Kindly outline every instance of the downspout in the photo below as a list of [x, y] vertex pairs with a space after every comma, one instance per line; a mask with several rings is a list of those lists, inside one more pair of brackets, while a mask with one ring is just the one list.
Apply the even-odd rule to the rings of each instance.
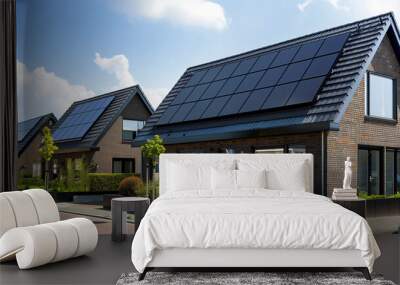
[[326, 173], [327, 169], [326, 148], [327, 150], [326, 141], [326, 133], [324, 129], [321, 133], [321, 195], [326, 196], [328, 195], [326, 187], [327, 185]]

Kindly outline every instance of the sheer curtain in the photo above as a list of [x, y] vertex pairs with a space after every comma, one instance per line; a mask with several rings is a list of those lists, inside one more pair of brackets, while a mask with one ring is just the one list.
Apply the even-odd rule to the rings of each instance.
[[0, 152], [0, 191], [11, 191], [16, 190], [16, 167], [17, 145], [17, 108], [16, 85], [16, 27], [15, 23], [16, 17], [16, 11], [15, 0], [0, 0]]

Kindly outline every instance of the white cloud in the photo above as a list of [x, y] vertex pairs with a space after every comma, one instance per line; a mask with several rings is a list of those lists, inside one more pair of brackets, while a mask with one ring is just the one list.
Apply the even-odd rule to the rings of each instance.
[[146, 96], [152, 105], [155, 110], [165, 97], [168, 94], [169, 90], [168, 88], [145, 88], [143, 92], [144, 92]]
[[302, 12], [304, 12], [305, 9], [311, 4], [313, 0], [305, 0], [304, 2], [300, 3], [297, 4], [297, 8]]
[[[333, 8], [338, 11], [347, 12], [351, 12], [352, 18], [357, 19], [374, 16], [380, 14], [392, 11], [394, 12], [397, 18], [399, 18], [400, 12], [400, 0], [319, 0], [321, 4], [324, 2], [328, 4]], [[306, 9], [312, 6], [315, 2], [314, 0], [306, 0], [298, 4], [297, 3], [297, 8], [302, 12]], [[347, 13], [347, 16], [350, 16], [350, 13]]]
[[115, 76], [118, 82], [116, 86], [112, 88], [116, 90], [131, 86], [137, 84], [129, 70], [129, 60], [125, 55], [121, 54], [115, 55], [109, 58], [103, 57], [98, 53], [96, 53], [94, 61], [101, 69]]
[[[123, 54], [115, 55], [109, 58], [103, 57], [98, 53], [96, 53], [94, 62], [103, 70], [114, 76], [117, 81], [116, 86], [110, 86], [109, 91], [117, 90], [128, 87], [139, 83], [135, 80], [132, 74], [129, 69], [129, 59]], [[157, 107], [168, 92], [169, 90], [166, 88], [146, 88], [141, 86], [143, 89], [146, 96], [152, 105], [153, 107]]]
[[135, 16], [139, 15], [154, 20], [164, 20], [173, 23], [188, 26], [194, 26], [221, 31], [227, 28], [228, 24], [223, 7], [219, 4], [213, 1], [207, 0], [120, 0], [120, 10], [130, 16]]
[[17, 85], [18, 107], [18, 114], [19, 120], [23, 120], [47, 113], [53, 112], [58, 117], [63, 114], [73, 101], [89, 98], [95, 95], [93, 91], [88, 89], [82, 85], [75, 85], [56, 75], [55, 73], [47, 71], [44, 67], [38, 67], [30, 71], [23, 62], [17, 61]]

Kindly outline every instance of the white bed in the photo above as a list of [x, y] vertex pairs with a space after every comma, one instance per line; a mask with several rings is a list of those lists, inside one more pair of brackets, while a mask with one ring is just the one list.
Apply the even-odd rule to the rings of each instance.
[[153, 202], [137, 230], [132, 246], [132, 262], [143, 278], [147, 270], [156, 267], [294, 267], [352, 267], [362, 269], [367, 279], [380, 252], [367, 222], [360, 216], [334, 203], [328, 198], [313, 194], [313, 157], [309, 154], [165, 154], [160, 157], [160, 197]]

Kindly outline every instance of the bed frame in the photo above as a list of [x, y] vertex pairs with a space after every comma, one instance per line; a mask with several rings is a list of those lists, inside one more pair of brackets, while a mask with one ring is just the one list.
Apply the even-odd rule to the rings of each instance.
[[212, 249], [172, 248], [170, 249], [156, 250], [152, 260], [145, 269], [139, 276], [139, 280], [143, 280], [147, 272], [156, 269], [169, 269], [173, 268], [200, 269], [211, 271], [223, 268], [236, 271], [257, 270], [267, 269], [271, 270], [272, 268], [281, 269], [283, 268], [288, 271], [298, 268], [311, 268], [309, 269], [320, 268], [332, 269], [339, 268], [352, 268], [363, 273], [364, 277], [368, 280], [372, 279], [359, 250], [336, 250], [314, 249], [238, 249], [234, 248], [230, 249]]
[[[211, 248], [205, 249], [183, 248], [171, 248], [169, 249], [159, 249], [154, 252], [153, 258], [142, 273], [139, 276], [139, 280], [143, 280], [148, 271], [156, 269], [181, 269], [190, 270], [199, 268], [208, 271], [214, 271], [222, 268], [237, 271], [252, 271], [255, 269], [260, 271], [283, 268], [287, 271], [295, 269], [308, 269], [324, 268], [328, 269], [345, 268], [352, 268], [363, 273], [364, 277], [368, 280], [372, 279], [359, 250], [302, 249], [269, 249]], [[287, 159], [294, 160], [304, 160], [307, 164], [309, 170], [307, 174], [309, 183], [306, 191], [313, 193], [313, 158], [312, 154], [163, 154], [160, 158], [160, 194], [166, 193], [168, 161], [188, 159], [201, 163], [205, 161], [210, 164], [220, 161], [222, 159], [226, 161], [238, 159], [252, 160], [258, 158], [273, 160]]]

